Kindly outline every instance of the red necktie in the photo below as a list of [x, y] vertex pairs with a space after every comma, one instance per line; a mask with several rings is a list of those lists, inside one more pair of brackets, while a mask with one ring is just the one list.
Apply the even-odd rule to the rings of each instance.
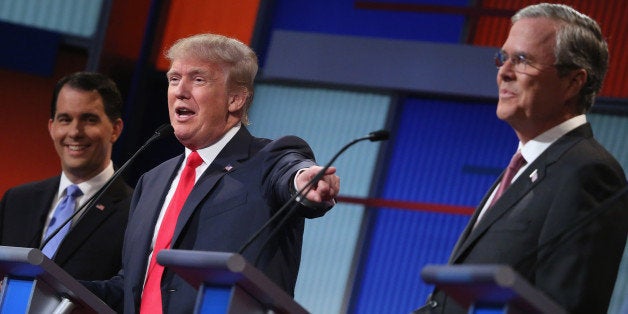
[[147, 279], [144, 288], [141, 301], [140, 313], [152, 314], [157, 313], [162, 313], [161, 282], [164, 267], [156, 263], [156, 258], [159, 251], [170, 247], [177, 220], [181, 210], [195, 182], [196, 169], [203, 161], [195, 150], [189, 156], [186, 164], [183, 170], [175, 192], [167, 208], [160, 227], [158, 233], [147, 273]]
[[501, 196], [511, 183], [515, 175], [526, 162], [522, 155], [519, 149], [513, 156], [500, 182], [500, 184], [493, 198], [489, 207], [493, 206], [495, 203]]

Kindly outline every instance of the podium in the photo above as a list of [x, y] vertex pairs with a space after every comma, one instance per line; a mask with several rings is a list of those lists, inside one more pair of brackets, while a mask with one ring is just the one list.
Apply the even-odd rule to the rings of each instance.
[[284, 291], [259, 270], [247, 262], [242, 255], [234, 253], [180, 250], [163, 250], [158, 253], [157, 262], [162, 265], [172, 270], [194, 287], [198, 287], [198, 293], [194, 313], [296, 313], [309, 313]]
[[509, 314], [538, 313], [556, 314], [567, 313], [563, 308], [540, 291], [535, 288], [509, 266], [505, 265], [429, 265], [423, 268], [421, 275], [425, 282], [433, 284], [461, 305], [469, 308], [469, 313], [479, 314], [490, 313], [505, 313]]
[[0, 246], [0, 275], [3, 279], [0, 291], [0, 313], [115, 313], [112, 309], [55, 263], [44, 255], [40, 250], [31, 248]]

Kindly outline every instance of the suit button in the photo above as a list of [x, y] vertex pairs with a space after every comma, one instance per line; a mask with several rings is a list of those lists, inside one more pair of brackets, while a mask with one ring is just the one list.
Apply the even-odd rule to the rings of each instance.
[[438, 306], [438, 302], [434, 300], [429, 300], [426, 305], [431, 308], [432, 308], [432, 309], [437, 307]]

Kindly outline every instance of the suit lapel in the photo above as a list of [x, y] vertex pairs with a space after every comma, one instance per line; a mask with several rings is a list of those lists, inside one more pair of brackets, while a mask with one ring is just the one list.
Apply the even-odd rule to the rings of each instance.
[[[129, 227], [135, 228], [130, 232], [126, 232], [130, 234], [132, 232], [130, 239], [133, 243], [142, 243], [146, 252], [150, 252], [150, 247], [155, 230], [157, 221], [165, 199], [174, 178], [184, 159], [184, 154], [167, 161], [159, 171], [152, 177], [151, 182], [142, 182], [142, 186], [135, 187], [145, 189], [139, 192], [143, 195], [139, 205], [131, 215], [129, 221], [139, 222], [139, 225], [134, 225]], [[166, 181], [161, 178], [168, 178]]]
[[116, 204], [122, 200], [125, 196], [124, 192], [125, 185], [122, 179], [117, 179], [108, 190], [94, 206], [86, 209], [84, 216], [72, 228], [63, 241], [55, 257], [55, 262], [62, 266], [83, 244], [96, 229], [116, 210]]
[[[455, 245], [449, 258], [449, 263], [453, 263], [453, 262], [457, 256], [457, 252], [461, 249], [461, 247], [473, 229], [473, 227], [479, 216], [479, 214], [484, 205], [487, 201], [490, 193], [485, 194], [485, 195], [480, 203], [476, 208], [471, 218], [463, 231], [459, 237]], [[497, 185], [500, 181], [503, 174], [503, 172], [493, 184], [489, 191], [493, 191]]]
[[58, 191], [60, 180], [60, 176], [48, 180], [42, 185], [37, 186], [33, 191], [33, 203], [27, 206], [34, 209], [32, 210], [24, 211], [25, 218], [24, 220], [24, 234], [30, 236], [29, 246], [36, 248], [40, 246], [42, 239], [42, 231], [46, 222], [46, 219], [56, 194]]
[[176, 243], [180, 236], [182, 231], [195, 210], [199, 208], [201, 204], [211, 192], [220, 179], [230, 172], [237, 171], [241, 165], [241, 161], [245, 160], [249, 158], [249, 148], [253, 138], [246, 128], [242, 127], [223, 149], [209, 167], [205, 171], [197, 181], [186, 201], [177, 220], [177, 224], [173, 236], [172, 243]]
[[180, 166], [185, 158], [183, 154], [168, 160], [156, 168], [154, 173], [149, 174], [141, 179], [147, 182], [142, 181], [137, 184], [134, 197], [140, 195], [140, 202], [130, 215], [124, 240], [125, 244], [124, 255], [128, 257], [128, 261], [125, 265], [125, 279], [132, 287], [137, 305], [138, 304], [147, 264], [147, 258], [151, 251], [151, 245], [158, 217], [163, 205], [165, 197]]
[[489, 208], [482, 219], [474, 229], [473, 226], [481, 209], [482, 208], [501, 177], [497, 179], [491, 190], [487, 193], [457, 242], [450, 258], [450, 263], [455, 263], [465, 251], [469, 250], [476, 241], [480, 239], [486, 230], [516, 205], [518, 201], [531, 191], [533, 187], [540, 183], [546, 176], [547, 168], [557, 161], [568, 149], [584, 138], [592, 136], [592, 131], [588, 123], [573, 130], [560, 138], [545, 151], [532, 163], [526, 169], [505, 192], [492, 208]]

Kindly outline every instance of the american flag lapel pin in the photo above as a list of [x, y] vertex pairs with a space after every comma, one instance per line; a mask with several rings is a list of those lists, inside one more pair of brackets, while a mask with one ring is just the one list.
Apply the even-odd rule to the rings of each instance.
[[106, 207], [102, 204], [97, 204], [95, 207], [101, 211], [103, 211], [105, 208]]
[[533, 184], [538, 178], [538, 172], [536, 168], [529, 176], [530, 179]]

